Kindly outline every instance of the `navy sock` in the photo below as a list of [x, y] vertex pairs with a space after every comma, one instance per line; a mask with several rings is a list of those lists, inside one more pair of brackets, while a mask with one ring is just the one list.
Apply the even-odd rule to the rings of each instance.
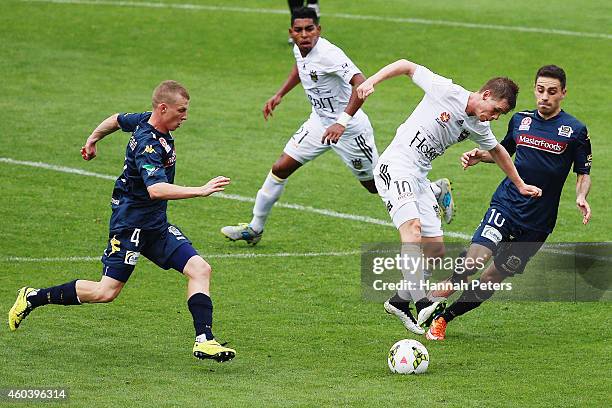
[[442, 315], [447, 323], [454, 319], [454, 318], [462, 315], [480, 306], [484, 301], [488, 299], [494, 294], [494, 290], [483, 290], [479, 288], [464, 291], [461, 296], [442, 313]]
[[77, 279], [76, 280], [60, 285], [47, 288], [39, 289], [36, 294], [28, 296], [27, 299], [33, 308], [48, 304], [59, 304], [67, 306], [70, 305], [77, 305], [81, 304], [77, 297], [76, 286]]
[[204, 334], [207, 340], [215, 339], [212, 333], [212, 325], [213, 305], [210, 297], [202, 293], [196, 293], [189, 298], [187, 302], [188, 306], [193, 318], [196, 337]]

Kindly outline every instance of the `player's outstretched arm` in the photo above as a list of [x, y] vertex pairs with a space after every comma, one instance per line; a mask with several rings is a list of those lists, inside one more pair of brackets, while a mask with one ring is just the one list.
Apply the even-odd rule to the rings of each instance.
[[401, 75], [407, 75], [412, 78], [418, 66], [418, 65], [410, 61], [404, 59], [400, 59], [382, 68], [375, 74], [362, 83], [357, 89], [357, 94], [360, 99], [365, 99], [374, 92], [374, 87], [379, 83], [391, 78]]
[[591, 182], [590, 175], [586, 174], [577, 174], [576, 195], [576, 203], [577, 207], [581, 212], [583, 216], [583, 224], [586, 225], [589, 221], [591, 217], [591, 210], [586, 198], [590, 190]]
[[356, 88], [366, 80], [362, 73], [358, 73], [351, 78], [350, 83], [353, 86], [351, 95], [345, 111], [341, 113], [335, 123], [326, 129], [322, 138], [321, 143], [337, 143], [347, 127], [348, 123], [363, 104], [365, 99], [360, 99], [357, 95]]
[[281, 103], [282, 97], [292, 90], [296, 86], [300, 83], [299, 75], [297, 67], [295, 63], [286, 81], [277, 92], [277, 93], [270, 98], [265, 104], [262, 110], [265, 121], [271, 116], [274, 109]]
[[163, 182], [158, 183], [148, 186], [147, 188], [149, 195], [152, 200], [175, 200], [199, 197], [205, 197], [220, 191], [224, 191], [224, 187], [230, 183], [230, 179], [223, 176], [217, 176], [209, 181], [207, 184], [197, 187], [185, 187]]
[[81, 154], [84, 160], [90, 160], [96, 157], [96, 143], [107, 135], [112, 133], [116, 131], [120, 128], [119, 124], [117, 120], [119, 114], [117, 113], [108, 117], [98, 125], [87, 139], [85, 145], [81, 149]]
[[542, 190], [535, 186], [526, 184], [519, 175], [507, 151], [499, 142], [494, 148], [488, 151], [491, 157], [495, 162], [504, 172], [517, 188], [522, 195], [529, 196], [536, 198], [540, 197], [542, 194]]

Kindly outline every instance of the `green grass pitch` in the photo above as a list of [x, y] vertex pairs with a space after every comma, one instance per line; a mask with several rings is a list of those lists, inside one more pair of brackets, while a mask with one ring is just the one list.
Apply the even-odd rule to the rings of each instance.
[[[52, 305], [34, 312], [16, 333], [0, 330], [0, 388], [69, 387], [69, 406], [444, 406], [611, 406], [611, 303], [491, 302], [449, 325], [447, 342], [424, 342], [431, 353], [429, 371], [423, 376], [393, 376], [386, 367], [386, 352], [395, 341], [411, 336], [376, 303], [361, 300], [359, 255], [278, 257], [274, 254], [357, 252], [363, 242], [396, 241], [396, 231], [390, 227], [287, 208], [274, 209], [262, 242], [255, 248], [223, 241], [219, 227], [249, 220], [252, 203], [216, 198], [171, 202], [168, 213], [212, 264], [216, 335], [237, 349], [237, 359], [227, 364], [197, 361], [191, 355], [193, 328], [185, 300], [185, 279], [174, 271], [162, 271], [143, 259], [120, 297], [112, 304], [66, 308]], [[294, 60], [286, 43], [288, 20], [285, 1], [162, 0], [166, 7], [138, 7], [117, 1], [4, 1], [0, 2], [0, 158], [46, 163], [115, 176], [120, 173], [128, 134], [113, 134], [99, 144], [99, 157], [89, 164], [80, 159], [79, 150], [91, 130], [110, 113], [148, 110], [151, 90], [163, 79], [177, 79], [191, 92], [190, 118], [177, 133], [177, 184], [194, 185], [221, 174], [233, 178], [227, 193], [254, 197], [273, 161], [310, 111], [300, 87], [287, 96], [268, 123], [261, 116], [261, 106], [282, 84]], [[508, 75], [522, 86], [517, 109], [533, 109], [532, 80], [537, 67], [553, 62], [568, 72], [568, 95], [563, 107], [588, 125], [593, 146], [592, 223], [585, 227], [575, 206], [575, 175], [570, 173], [560, 207], [559, 221], [550, 241], [607, 241], [612, 227], [608, 212], [612, 174], [609, 113], [612, 90], [609, 65], [612, 50], [612, 6], [605, 2], [568, 0], [539, 3], [529, 2], [372, 0], [353, 2], [321, 0], [323, 35], [344, 49], [366, 75], [401, 57], [417, 61], [473, 90], [491, 76]], [[112, 181], [0, 161], [1, 189], [0, 310], [7, 313], [20, 286], [49, 286], [77, 278], [98, 279], [102, 266], [97, 260], [60, 260], [70, 257], [98, 257], [105, 247]], [[299, 170], [291, 179], [281, 201], [387, 220], [383, 203], [363, 190], [336, 156], [330, 153]], [[473, 146], [468, 142], [454, 147], [435, 161], [431, 179], [447, 176], [453, 180], [459, 213], [447, 231], [471, 235], [502, 175], [495, 166], [484, 165], [462, 172], [458, 155]], [[366, 104], [381, 153], [423, 93], [403, 77], [381, 85]], [[499, 139], [504, 135], [508, 116], [492, 126]], [[496, 27], [443, 25], [435, 19]], [[239, 258], [234, 254], [263, 254], [269, 257]], [[534, 27], [545, 31], [527, 31], [516, 27]], [[200, 7], [168, 7], [187, 3]], [[345, 15], [382, 17], [357, 19]]]

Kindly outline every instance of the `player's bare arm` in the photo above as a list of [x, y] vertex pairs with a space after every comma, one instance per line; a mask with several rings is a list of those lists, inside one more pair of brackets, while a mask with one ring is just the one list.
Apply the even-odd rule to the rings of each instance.
[[360, 99], [365, 99], [374, 92], [374, 86], [388, 79], [401, 75], [407, 75], [412, 78], [418, 66], [418, 65], [410, 61], [404, 59], [400, 59], [382, 68], [375, 74], [362, 83], [357, 89], [357, 94]]
[[504, 172], [517, 188], [522, 195], [529, 196], [536, 198], [540, 197], [542, 193], [541, 189], [535, 186], [526, 184], [519, 175], [512, 161], [510, 156], [504, 147], [498, 143], [494, 148], [488, 151], [494, 161]]
[[300, 80], [297, 67], [297, 64], [294, 64], [291, 71], [288, 76], [287, 80], [285, 82], [281, 87], [265, 104], [262, 111], [265, 120], [272, 116], [273, 110], [281, 103], [282, 97], [292, 90], [296, 86], [300, 83]]
[[344, 132], [348, 123], [352, 118], [356, 112], [360, 109], [364, 102], [364, 99], [359, 98], [357, 95], [356, 88], [366, 80], [362, 74], [356, 74], [351, 78], [350, 83], [353, 88], [349, 101], [345, 110], [334, 124], [327, 128], [322, 138], [321, 143], [337, 143]]
[[96, 157], [96, 143], [107, 135], [112, 133], [116, 131], [120, 128], [119, 124], [117, 120], [119, 114], [117, 113], [110, 116], [103, 121], [96, 127], [92, 133], [87, 139], [85, 145], [81, 149], [81, 154], [84, 160], [90, 160]]
[[576, 193], [576, 203], [577, 207], [583, 215], [583, 224], [586, 225], [589, 221], [591, 217], [591, 210], [586, 198], [587, 198], [591, 185], [591, 180], [590, 175], [586, 174], [577, 174]]
[[209, 181], [207, 184], [197, 187], [186, 187], [164, 182], [154, 184], [148, 187], [147, 190], [152, 200], [175, 200], [192, 198], [197, 197], [205, 197], [217, 192], [224, 191], [224, 187], [230, 183], [230, 179], [223, 176], [217, 176]]

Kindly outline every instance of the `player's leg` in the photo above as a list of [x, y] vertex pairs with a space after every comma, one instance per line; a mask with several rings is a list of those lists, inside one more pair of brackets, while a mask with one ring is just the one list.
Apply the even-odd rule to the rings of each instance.
[[[425, 337], [430, 340], [444, 340], [447, 326], [453, 319], [466, 313], [478, 307], [485, 301], [492, 297], [495, 291], [487, 286], [478, 285], [463, 292], [459, 298], [449, 306], [439, 315], [435, 317]], [[495, 264], [491, 264], [480, 277], [479, 282], [482, 284], [502, 282], [508, 275], [500, 273]]]
[[[121, 291], [133, 270], [137, 257], [133, 258], [131, 254], [137, 250], [133, 242], [128, 242], [134, 231], [126, 231], [121, 234], [111, 234], [107, 248], [104, 253], [103, 260], [104, 265], [102, 278], [99, 282], [84, 280], [75, 280], [56, 286], [41, 288], [24, 287], [19, 290], [17, 298], [9, 313], [9, 327], [12, 331], [16, 330], [28, 314], [36, 308], [50, 304], [68, 305], [79, 305], [83, 303], [105, 303], [113, 301]], [[126, 264], [126, 262], [133, 262], [133, 264]]]
[[538, 231], [519, 231], [512, 242], [504, 242], [496, 253], [494, 261], [479, 278], [477, 285], [471, 285], [469, 289], [464, 291], [461, 296], [440, 315], [435, 318], [426, 337], [435, 340], [440, 340], [444, 339], [447, 324], [455, 318], [464, 314], [478, 307], [485, 301], [492, 297], [495, 291], [489, 284], [500, 283], [509, 276], [522, 273], [530, 259], [536, 254], [547, 238], [548, 234]]
[[274, 204], [282, 196], [288, 177], [303, 165], [327, 151], [330, 147], [320, 142], [324, 130], [318, 117], [311, 116], [290, 139], [286, 145], [283, 153], [273, 166], [257, 194], [253, 211], [253, 217], [250, 223], [243, 223], [233, 226], [226, 226], [221, 229], [222, 234], [232, 241], [243, 240], [252, 245], [257, 244], [261, 239], [266, 222]]
[[[444, 254], [443, 233], [437, 207], [436, 199], [430, 188], [428, 180], [420, 180], [416, 187], [415, 192], [419, 212], [420, 228], [420, 238], [422, 253], [428, 261], [435, 262], [435, 258], [441, 258]], [[434, 313], [439, 312], [443, 309], [442, 299], [430, 298], [425, 296], [425, 273], [429, 265], [420, 263], [422, 271], [418, 276], [418, 280], [421, 290], [417, 293], [411, 293], [412, 299], [417, 301], [415, 303], [418, 315], [417, 323], [420, 325], [429, 323], [430, 320]]]
[[378, 193], [374, 177], [374, 169], [379, 157], [372, 129], [369, 123], [364, 123], [359, 132], [353, 133], [347, 131], [336, 144], [332, 144], [331, 147], [340, 157], [345, 164], [351, 171], [365, 189], [373, 194]]
[[258, 192], [253, 210], [253, 217], [249, 225], [255, 233], [260, 235], [263, 232], [265, 224], [273, 206], [280, 197], [284, 191], [285, 186], [289, 177], [298, 169], [302, 166], [302, 163], [285, 153], [282, 153], [278, 160], [274, 164], [264, 183]]
[[213, 316], [213, 304], [210, 294], [210, 283], [212, 272], [212, 268], [197, 252], [193, 247], [190, 240], [175, 225], [169, 225], [167, 230], [160, 232], [154, 241], [143, 250], [143, 255], [164, 269], [174, 269], [183, 274], [187, 279], [187, 306], [192, 316], [195, 333], [195, 341], [193, 349], [193, 356], [200, 359], [213, 359], [220, 362], [231, 360], [235, 355], [235, 350], [224, 346], [217, 342], [212, 332]]

